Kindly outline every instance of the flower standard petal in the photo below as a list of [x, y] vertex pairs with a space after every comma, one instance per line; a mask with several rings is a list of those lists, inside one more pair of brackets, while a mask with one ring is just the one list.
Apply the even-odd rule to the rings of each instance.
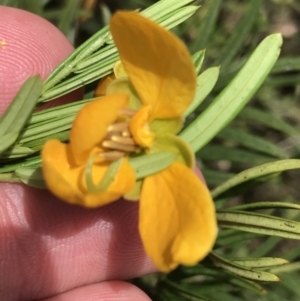
[[206, 256], [212, 248], [216, 238], [217, 229], [214, 204], [205, 185], [196, 176], [189, 168], [182, 164], [175, 162], [167, 169], [157, 174], [147, 177], [144, 181], [142, 189], [140, 204], [140, 209], [139, 228], [146, 251], [159, 269], [166, 272], [172, 270], [179, 264], [190, 265], [195, 264]]
[[81, 204], [84, 197], [83, 192], [79, 188], [79, 182], [80, 176], [83, 170], [83, 166], [76, 167], [73, 165], [71, 153], [69, 144], [64, 144], [57, 140], [48, 140], [45, 145], [42, 152], [43, 172], [44, 176], [47, 186], [57, 197], [62, 199], [70, 203], [77, 204]]
[[174, 35], [155, 23], [134, 12], [119, 12], [113, 16], [110, 24], [113, 37], [120, 54], [121, 60], [128, 75], [139, 96], [144, 104], [149, 104], [153, 107], [151, 118], [172, 118], [180, 116], [193, 100], [196, 87], [196, 76], [193, 64], [186, 46]]
[[129, 96], [124, 94], [112, 94], [114, 95], [109, 95], [86, 104], [78, 113], [73, 124], [70, 135], [70, 142], [73, 156], [77, 164], [82, 164], [88, 160], [90, 153], [94, 147], [100, 144], [107, 134], [107, 130], [108, 126], [115, 122], [119, 115], [122, 108], [127, 107]]

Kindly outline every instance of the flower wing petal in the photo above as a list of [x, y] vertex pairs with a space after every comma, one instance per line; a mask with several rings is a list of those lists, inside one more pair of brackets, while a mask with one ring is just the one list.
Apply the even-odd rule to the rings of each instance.
[[107, 130], [108, 126], [115, 122], [122, 108], [127, 107], [129, 96], [124, 94], [115, 94], [113, 95], [109, 95], [86, 104], [78, 113], [73, 124], [70, 135], [70, 142], [73, 156], [77, 164], [83, 164], [88, 160], [90, 153], [95, 146], [101, 146], [101, 143], [107, 134]]
[[157, 24], [134, 12], [118, 12], [113, 17], [110, 24], [112, 34], [117, 47], [124, 67], [133, 85], [144, 104], [150, 104], [153, 109], [150, 119], [161, 118], [172, 118], [180, 116], [186, 109], [193, 100], [196, 88], [196, 76], [194, 67], [189, 53], [185, 45], [174, 35]]
[[77, 204], [82, 203], [84, 196], [78, 185], [80, 176], [82, 172], [83, 168], [81, 167], [72, 167], [72, 158], [70, 154], [70, 148], [68, 144], [64, 144], [57, 140], [50, 140], [46, 142], [46, 143], [42, 151], [43, 172], [46, 183], [51, 192], [59, 198], [64, 200], [70, 203]]
[[139, 228], [144, 246], [148, 254], [159, 269], [166, 272], [172, 270], [179, 264], [190, 265], [195, 264], [206, 256], [212, 248], [216, 238], [217, 230], [215, 211], [213, 202], [206, 186], [196, 176], [189, 168], [182, 164], [175, 162], [167, 169], [157, 174], [147, 177], [144, 181], [142, 189], [140, 204], [140, 217]]

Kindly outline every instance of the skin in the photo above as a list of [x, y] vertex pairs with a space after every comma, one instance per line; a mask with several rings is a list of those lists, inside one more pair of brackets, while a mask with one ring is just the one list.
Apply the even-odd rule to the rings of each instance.
[[[129, 300], [146, 301], [150, 300], [140, 289], [122, 280], [154, 272], [155, 268], [145, 253], [138, 233], [137, 224], [138, 203], [119, 201], [103, 208], [91, 210], [68, 205], [56, 199], [49, 192], [11, 183], [0, 183], [0, 300], [10, 301], [37, 300], [57, 301], [72, 300], [76, 301], [107, 300], [115, 300], [122, 301]], [[21, 10], [0, 6], [0, 44], [4, 39], [6, 46], [0, 46], [0, 113], [1, 115], [24, 81], [31, 75], [40, 74], [44, 79], [74, 48], [54, 26], [37, 16]], [[78, 91], [54, 103], [80, 99], [82, 92]]]
[[[45, 190], [40, 190], [18, 184], [0, 182], [0, 300], [11, 301], [27, 301], [31, 300], [64, 301], [71, 300], [76, 301], [113, 300], [124, 301], [128, 300], [147, 301], [151, 300], [141, 290], [123, 280], [147, 274], [155, 271], [155, 267], [145, 253], [138, 232], [138, 202], [119, 201], [104, 207], [91, 210], [63, 203]], [[67, 40], [53, 25], [37, 16], [21, 10], [0, 6], [0, 115], [2, 114], [24, 81], [31, 75], [40, 74], [43, 79], [67, 56], [72, 52], [73, 47]], [[51, 103], [55, 104], [81, 99], [83, 91], [76, 91]], [[200, 171], [195, 172], [202, 178]]]

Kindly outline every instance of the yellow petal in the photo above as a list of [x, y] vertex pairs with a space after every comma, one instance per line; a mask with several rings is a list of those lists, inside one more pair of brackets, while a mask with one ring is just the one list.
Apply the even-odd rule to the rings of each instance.
[[132, 135], [133, 138], [137, 144], [143, 147], [151, 147], [153, 143], [155, 136], [153, 132], [151, 132], [149, 124], [148, 125], [149, 116], [151, 112], [151, 107], [148, 105], [144, 105], [132, 118], [129, 124], [130, 131]]
[[[110, 203], [119, 199], [125, 194], [133, 189], [135, 185], [136, 180], [134, 171], [129, 163], [128, 159], [126, 157], [122, 162], [120, 167], [114, 178], [107, 189], [103, 191], [92, 193], [87, 192], [84, 203], [85, 207], [98, 207]], [[92, 177], [95, 184], [99, 183], [102, 179], [107, 169], [107, 166], [100, 164], [95, 164], [92, 169]]]
[[107, 133], [108, 126], [115, 122], [122, 108], [127, 107], [128, 103], [128, 96], [124, 94], [115, 94], [113, 95], [109, 95], [86, 104], [78, 113], [73, 124], [70, 135], [70, 140], [72, 152], [75, 160], [77, 164], [82, 164], [87, 161], [92, 150], [96, 146], [100, 146]]
[[136, 13], [132, 12], [118, 12], [112, 18], [110, 25], [111, 31], [125, 69], [134, 87], [144, 104], [150, 104], [153, 109], [151, 115], [151, 119], [160, 118], [172, 118], [180, 116], [186, 109], [193, 100], [196, 88], [196, 76], [193, 64], [189, 53], [185, 45], [174, 35], [155, 23]]
[[166, 272], [171, 270], [180, 264], [187, 265], [193, 265], [204, 258], [211, 250], [215, 241], [217, 232], [217, 228], [214, 204], [206, 187], [187, 166], [175, 162], [167, 169], [157, 174], [147, 177], [144, 181], [141, 195], [140, 206], [139, 229], [146, 251], [159, 270]]
[[44, 178], [47, 186], [53, 194], [59, 198], [64, 200], [70, 203], [77, 204], [82, 203], [84, 196], [82, 192], [78, 187], [79, 179], [81, 174], [83, 170], [83, 167], [74, 167], [70, 153], [70, 148], [68, 144], [64, 144], [57, 140], [50, 140], [46, 142], [46, 143], [42, 151], [42, 163]]
[[94, 92], [94, 97], [97, 97], [106, 95], [107, 88], [111, 83], [112, 81], [116, 79], [115, 75], [113, 74], [111, 74], [101, 79], [98, 84]]

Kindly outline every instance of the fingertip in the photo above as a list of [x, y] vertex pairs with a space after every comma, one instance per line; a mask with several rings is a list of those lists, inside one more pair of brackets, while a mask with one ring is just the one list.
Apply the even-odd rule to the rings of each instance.
[[[14, 8], [4, 6], [0, 6], [0, 88], [1, 94], [0, 111], [0, 115], [4, 112], [10, 102], [26, 79], [30, 76], [39, 73], [44, 80], [57, 65], [73, 51], [73, 47], [67, 39], [56, 27], [46, 20], [38, 16], [26, 11]], [[75, 93], [74, 97], [81, 97]]]
[[141, 290], [135, 286], [129, 283], [120, 281], [109, 281], [105, 282], [84, 286], [50, 298], [44, 299], [41, 301], [91, 301], [95, 300], [108, 301], [114, 300], [125, 301], [151, 301], [151, 299]]

